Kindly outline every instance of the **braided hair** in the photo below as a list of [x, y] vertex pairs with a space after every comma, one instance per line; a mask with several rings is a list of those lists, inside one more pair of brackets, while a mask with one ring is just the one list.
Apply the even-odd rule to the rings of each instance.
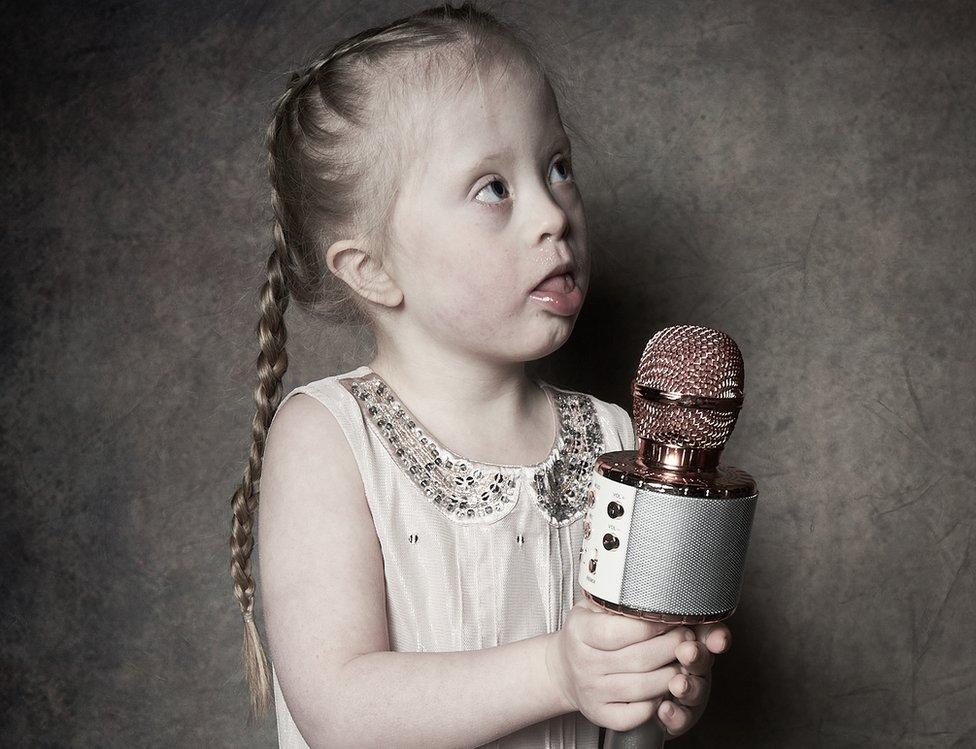
[[[253, 393], [256, 409], [251, 428], [251, 447], [241, 480], [231, 500], [230, 570], [234, 592], [244, 621], [243, 664], [250, 697], [249, 719], [265, 718], [272, 699], [269, 663], [254, 620], [255, 588], [250, 566], [264, 450], [270, 424], [283, 395], [282, 381], [287, 368], [285, 312], [292, 297], [307, 312], [336, 322], [369, 323], [366, 302], [324, 266], [324, 249], [339, 238], [353, 235], [369, 217], [363, 206], [375, 207], [368, 196], [394, 193], [377, 189], [374, 180], [388, 178], [365, 169], [382, 139], [373, 107], [398, 103], [390, 71], [400, 72], [405, 62], [417, 61], [407, 75], [460, 75], [480, 63], [490, 42], [495, 42], [527, 62], [551, 84], [548, 68], [516, 28], [467, 2], [457, 8], [445, 3], [361, 32], [338, 43], [291, 76], [287, 89], [276, 101], [266, 135], [273, 215], [273, 247], [267, 262], [267, 279], [260, 289], [258, 384]], [[378, 216], [376, 255], [380, 260], [390, 238], [386, 235], [389, 204]], [[387, 96], [377, 96], [385, 80]], [[440, 66], [444, 54], [453, 65]]]

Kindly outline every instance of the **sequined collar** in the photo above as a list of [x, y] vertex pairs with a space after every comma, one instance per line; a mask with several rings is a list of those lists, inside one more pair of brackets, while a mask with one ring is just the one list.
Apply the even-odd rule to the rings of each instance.
[[534, 503], [553, 526], [567, 525], [581, 517], [585, 509], [585, 495], [596, 457], [604, 451], [603, 433], [591, 398], [586, 394], [560, 390], [540, 380], [535, 381], [548, 392], [556, 408], [559, 425], [556, 441], [546, 460], [530, 466], [504, 465], [471, 461], [444, 448], [409, 411], [394, 392], [376, 373], [364, 366], [366, 375], [342, 378], [338, 381], [356, 397], [364, 414], [375, 428], [393, 458], [430, 501], [451, 520], [465, 524], [495, 522], [510, 513], [517, 501], [521, 479], [528, 477], [535, 491]]

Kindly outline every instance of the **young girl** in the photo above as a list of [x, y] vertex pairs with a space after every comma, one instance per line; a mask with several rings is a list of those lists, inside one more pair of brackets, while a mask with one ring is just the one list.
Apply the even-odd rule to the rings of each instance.
[[[601, 611], [583, 597], [577, 581], [586, 487], [597, 455], [634, 446], [633, 426], [623, 407], [528, 376], [524, 364], [557, 350], [569, 338], [591, 277], [583, 205], [572, 172], [570, 146], [544, 65], [510, 26], [467, 4], [432, 8], [346, 40], [293, 76], [268, 129], [275, 240], [261, 297], [259, 376], [250, 460], [233, 499], [232, 574], [245, 623], [244, 656], [253, 716], [265, 712], [273, 686], [280, 746], [449, 747], [597, 747], [601, 725], [623, 732], [657, 716], [674, 736], [698, 720], [708, 696], [712, 655], [727, 648], [730, 635], [725, 625], [667, 628]], [[297, 387], [281, 399], [286, 362], [284, 314], [290, 298], [312, 312], [349, 313], [374, 331], [375, 355], [368, 364]], [[269, 668], [254, 621], [255, 588], [250, 569], [260, 479], [263, 606], [274, 668]]]

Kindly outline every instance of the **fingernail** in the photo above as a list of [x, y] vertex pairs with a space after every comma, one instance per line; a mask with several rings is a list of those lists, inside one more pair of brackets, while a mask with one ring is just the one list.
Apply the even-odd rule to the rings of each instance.
[[720, 650], [724, 651], [728, 648], [729, 644], [729, 639], [725, 635], [721, 635], [719, 639]]
[[683, 634], [684, 640], [686, 641], [695, 640], [695, 635], [689, 628], [685, 628]]
[[674, 709], [673, 705], [669, 702], [665, 702], [664, 706], [662, 710], [663, 714], [667, 717], [671, 717], [674, 713]]
[[676, 692], [679, 694], [684, 694], [688, 687], [687, 680], [682, 677], [676, 685]]

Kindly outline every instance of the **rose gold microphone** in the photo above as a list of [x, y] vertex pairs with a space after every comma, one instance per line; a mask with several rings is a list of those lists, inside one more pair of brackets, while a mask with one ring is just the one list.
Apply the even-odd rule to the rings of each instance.
[[[744, 371], [741, 353], [733, 340], [723, 331], [681, 324], [658, 331], [647, 343], [632, 385], [633, 411], [637, 450], [604, 453], [597, 460], [587, 494], [588, 509], [584, 519], [579, 582], [585, 595], [604, 610], [662, 624], [662, 632], [677, 625], [720, 621], [732, 615], [737, 605], [744, 563], [758, 494], [754, 479], [742, 470], [719, 464], [720, 455], [734, 427], [743, 401]], [[655, 718], [628, 732], [607, 730], [603, 749], [633, 749], [662, 746], [665, 727]]]

